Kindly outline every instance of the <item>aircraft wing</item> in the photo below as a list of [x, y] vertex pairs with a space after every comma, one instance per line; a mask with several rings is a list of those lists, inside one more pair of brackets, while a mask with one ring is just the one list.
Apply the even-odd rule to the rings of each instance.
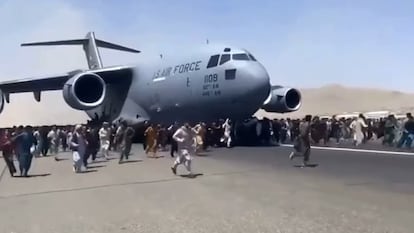
[[103, 80], [107, 83], [111, 83], [121, 79], [126, 73], [131, 71], [132, 66], [114, 66], [100, 69], [88, 70], [77, 70], [61, 74], [23, 79], [16, 80], [10, 81], [0, 82], [0, 89], [4, 94], [8, 103], [8, 98], [9, 94], [13, 93], [36, 92], [57, 90], [61, 90], [66, 82], [74, 75], [80, 72], [87, 72], [94, 73], [102, 77]]

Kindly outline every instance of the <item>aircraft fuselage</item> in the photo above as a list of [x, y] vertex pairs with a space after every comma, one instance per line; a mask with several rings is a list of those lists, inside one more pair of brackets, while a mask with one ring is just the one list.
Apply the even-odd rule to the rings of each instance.
[[[241, 118], [250, 116], [258, 110], [269, 95], [270, 89], [270, 83], [268, 74], [263, 66], [247, 51], [238, 49], [219, 47], [221, 48], [198, 52], [188, 57], [169, 59], [160, 58], [158, 62], [143, 64], [137, 66], [133, 69], [132, 80], [124, 103], [111, 103], [107, 114], [111, 120], [124, 119], [134, 125], [147, 120], [154, 122], [165, 123], [189, 121], [214, 121], [220, 118]], [[99, 116], [102, 112], [101, 107], [87, 112], [93, 118], [96, 112]], [[110, 92], [107, 100], [111, 102]], [[120, 111], [112, 110], [120, 107]]]

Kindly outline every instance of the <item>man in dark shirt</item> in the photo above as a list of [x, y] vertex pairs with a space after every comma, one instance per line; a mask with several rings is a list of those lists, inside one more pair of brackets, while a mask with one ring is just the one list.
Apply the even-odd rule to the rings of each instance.
[[127, 125], [129, 124], [125, 121], [124, 121], [121, 123], [124, 130], [123, 131], [121, 136], [120, 134], [121, 142], [121, 152], [120, 156], [119, 163], [122, 163], [124, 158], [127, 160], [128, 160], [130, 153], [132, 144], [132, 140], [135, 134], [135, 130], [130, 126]]
[[47, 136], [49, 131], [47, 127], [46, 126], [42, 126], [40, 130], [41, 144], [41, 149], [40, 147], [41, 152], [44, 157], [48, 155], [47, 154], [49, 150], [50, 144], [49, 140]]
[[173, 134], [177, 131], [179, 127], [178, 122], [173, 123], [168, 129], [168, 135], [170, 143], [171, 143], [170, 154], [171, 157], [174, 157], [174, 153], [177, 153], [178, 151], [178, 146], [176, 141], [172, 139]]
[[335, 138], [336, 140], [336, 144], [339, 144], [341, 135], [341, 132], [340, 123], [336, 118], [335, 114], [332, 118], [331, 129], [331, 137]]
[[310, 157], [310, 149], [311, 151], [310, 141], [311, 123], [312, 117], [311, 115], [307, 115], [304, 120], [304, 121], [300, 123], [299, 128], [299, 136], [295, 139], [294, 143], [294, 147], [295, 151], [291, 153], [289, 157], [291, 161], [294, 157], [299, 157], [299, 156], [303, 157], [303, 167], [306, 167]]
[[407, 121], [404, 126], [404, 127], [408, 134], [406, 141], [406, 146], [407, 148], [411, 148], [412, 140], [413, 142], [414, 130], [414, 118], [410, 115]]
[[383, 127], [384, 137], [382, 144], [384, 145], [387, 144], [391, 146], [392, 146], [395, 138], [395, 130], [397, 127], [397, 123], [395, 118], [394, 115], [389, 115], [387, 121], [386, 119], [385, 123]]
[[31, 126], [26, 126], [23, 131], [23, 126], [20, 126], [17, 131], [16, 136], [12, 139], [15, 143], [15, 151], [18, 158], [21, 176], [28, 177], [28, 172], [30, 168], [33, 156], [31, 151], [31, 147], [36, 144], [36, 141], [33, 135]]
[[92, 161], [95, 161], [96, 159], [97, 154], [99, 150], [99, 138], [98, 129], [95, 127], [91, 127], [86, 130], [85, 136], [87, 143], [86, 150], [85, 154], [83, 158], [83, 164], [85, 168], [88, 168], [88, 160], [91, 156], [92, 157]]
[[404, 128], [402, 136], [397, 145], [398, 148], [402, 147], [405, 144], [409, 149], [411, 146], [412, 140], [411, 138], [414, 133], [414, 119], [410, 112], [406, 114], [407, 118], [404, 124]]

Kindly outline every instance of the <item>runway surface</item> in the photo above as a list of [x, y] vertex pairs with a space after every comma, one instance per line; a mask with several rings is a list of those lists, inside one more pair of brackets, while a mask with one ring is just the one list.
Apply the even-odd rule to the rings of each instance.
[[[134, 145], [132, 162], [119, 165], [116, 160], [92, 164], [91, 173], [73, 174], [70, 160], [56, 162], [51, 158], [39, 158], [34, 160], [32, 173], [36, 177], [26, 178], [12, 178], [5, 171], [0, 180], [0, 232], [43, 232], [195, 232], [319, 232], [365, 232], [414, 232], [414, 155], [399, 155], [314, 149], [311, 156], [312, 167], [299, 168], [300, 160], [288, 161], [289, 147], [259, 147], [215, 148], [194, 158], [194, 172], [201, 174], [194, 179], [172, 175], [170, 168], [172, 160], [165, 151], [161, 153], [167, 156], [159, 159], [149, 159], [145, 157], [141, 145]], [[70, 153], [61, 153], [62, 158], [69, 159]], [[184, 168], [180, 166], [179, 173], [185, 174]], [[2, 160], [0, 166], [5, 167]]]

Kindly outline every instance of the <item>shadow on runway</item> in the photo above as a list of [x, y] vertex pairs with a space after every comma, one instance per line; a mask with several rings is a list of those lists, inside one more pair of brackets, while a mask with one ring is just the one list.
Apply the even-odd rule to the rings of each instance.
[[319, 164], [307, 164], [306, 166], [300, 165], [294, 165], [294, 167], [302, 168], [307, 167], [314, 168], [319, 166]]
[[204, 174], [200, 173], [194, 173], [196, 174], [192, 174], [180, 175], [178, 176], [185, 178], [195, 178], [199, 176], [202, 176]]
[[79, 173], [91, 173], [99, 171], [95, 169], [90, 169], [92, 170], [86, 170]]
[[96, 160], [92, 162], [93, 164], [100, 163], [105, 163], [109, 161], [110, 160]]
[[50, 173], [45, 173], [43, 174], [33, 174], [26, 176], [28, 177], [20, 176], [14, 176], [14, 178], [29, 178], [40, 177], [44, 177], [49, 176], [52, 174]]
[[199, 153], [195, 155], [197, 156], [204, 157], [208, 157], [212, 155], [209, 153]]
[[[55, 160], [56, 162], [70, 160], [69, 158], [56, 158]], [[48, 157], [38, 157], [41, 158], [46, 158], [51, 156], [46, 156]]]
[[109, 157], [106, 161], [119, 159], [116, 157]]
[[141, 162], [144, 160], [129, 160], [125, 161], [119, 162], [120, 164], [133, 163]]
[[88, 169], [92, 169], [106, 167], [106, 165], [97, 165], [93, 166], [92, 164], [92, 166], [88, 165]]
[[166, 157], [163, 155], [158, 155], [154, 157], [152, 156], [147, 156], [148, 159], [158, 159]]

